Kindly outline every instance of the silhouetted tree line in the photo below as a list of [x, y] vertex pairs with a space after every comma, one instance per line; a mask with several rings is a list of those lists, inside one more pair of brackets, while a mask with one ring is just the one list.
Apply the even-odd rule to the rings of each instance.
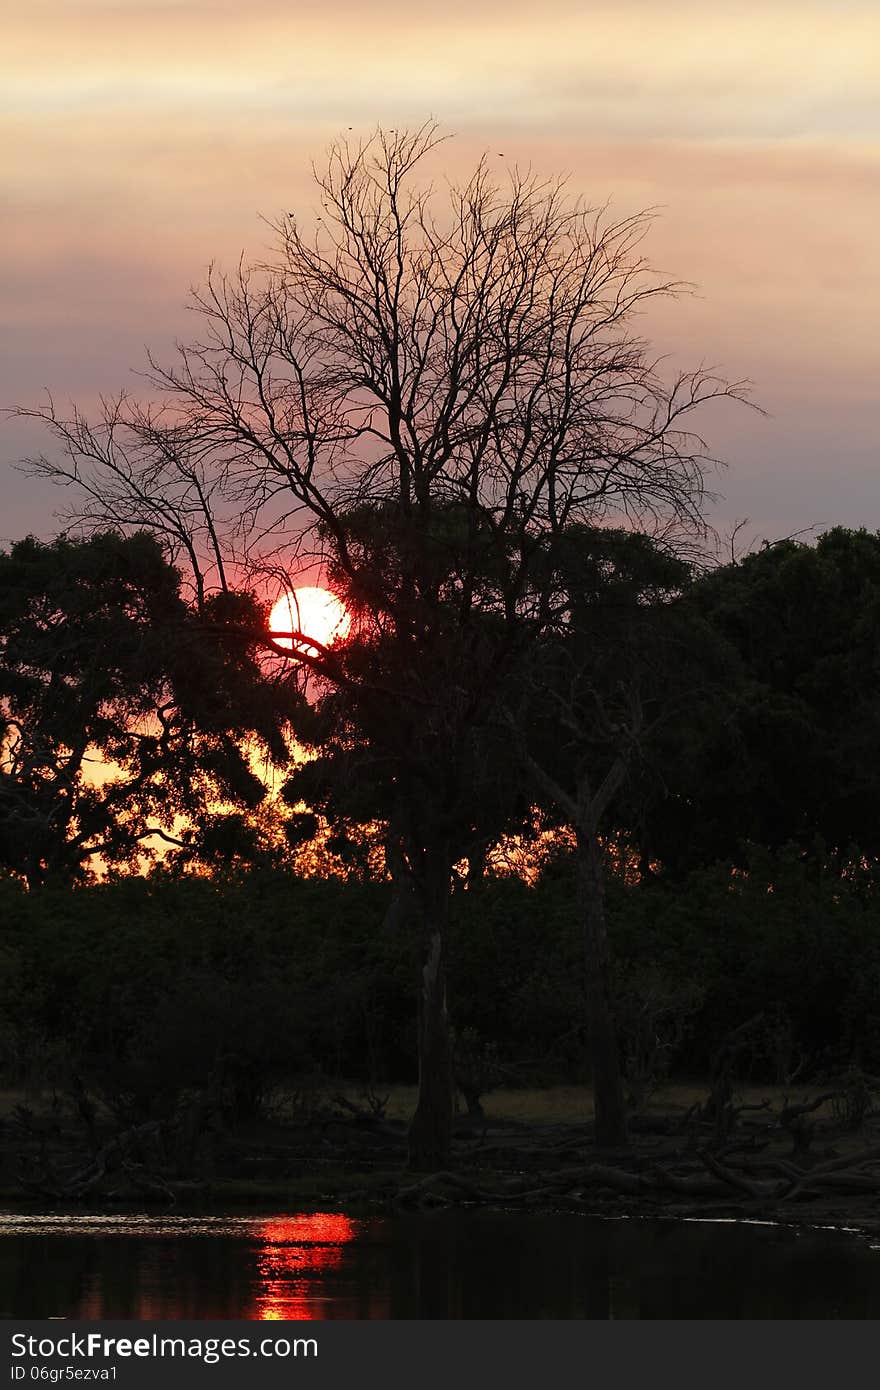
[[[223, 887], [209, 879], [133, 878], [72, 892], [50, 885], [30, 894], [8, 879], [3, 885], [2, 1066], [6, 1083], [100, 1100], [123, 1129], [154, 1119], [173, 1124], [200, 1094], [233, 1128], [276, 1102], [303, 1112], [344, 1085], [377, 1094], [385, 1084], [417, 1081], [417, 1043], [411, 983], [418, 942], [388, 920], [384, 885], [300, 878], [263, 869]], [[855, 1063], [874, 1075], [880, 1067], [880, 893], [868, 871], [842, 878], [791, 848], [777, 855], [753, 849], [748, 872], [732, 880], [728, 863], [694, 871], [679, 883], [627, 884], [610, 869], [607, 883], [614, 1001], [627, 1099], [637, 1108], [669, 1075], [704, 1077], [726, 1036], [746, 1020], [760, 1018], [740, 1063], [742, 1080], [783, 1084], [820, 1079]], [[492, 1088], [588, 1081], [585, 993], [572, 864], [562, 859], [536, 890], [514, 879], [493, 880], [454, 895], [450, 990], [456, 1084], [471, 1108]]]
[[[455, 850], [479, 866], [455, 876], [449, 922], [453, 1074], [474, 1105], [491, 1086], [584, 1078], [588, 1073], [589, 998], [579, 929], [577, 853], [561, 842], [534, 886], [486, 873], [486, 851], [504, 831], [528, 836], [536, 798], [562, 821], [582, 764], [600, 778], [626, 760], [601, 822], [614, 1038], [630, 1100], [637, 1103], [670, 1068], [704, 1074], [724, 1036], [746, 1018], [760, 1017], [748, 1065], [756, 1078], [784, 1081], [850, 1063], [880, 1069], [880, 894], [877, 881], [878, 651], [880, 536], [836, 529], [811, 545], [787, 541], [695, 578], [637, 534], [578, 535], [578, 561], [593, 571], [589, 638], [548, 642], [484, 744], [472, 743], [471, 802]], [[419, 944], [391, 883], [368, 881], [362, 864], [347, 881], [305, 880], [292, 874], [284, 838], [268, 844], [248, 811], [266, 794], [241, 748], [244, 735], [262, 734], [283, 764], [285, 727], [320, 741], [320, 755], [290, 773], [281, 801], [307, 800], [327, 817], [340, 849], [358, 821], [388, 818], [394, 778], [362, 730], [355, 739], [343, 699], [293, 700], [235, 634], [199, 622], [155, 541], [107, 534], [85, 542], [22, 543], [1, 557], [3, 622], [0, 668], [5, 726], [2, 779], [3, 1069], [8, 1079], [98, 1093], [125, 1123], [171, 1115], [195, 1089], [215, 1092], [231, 1117], [249, 1116], [271, 1095], [346, 1077], [372, 1086], [415, 1079], [418, 1049], [411, 991]], [[89, 887], [87, 865], [97, 852], [115, 875], [130, 875], [153, 815], [167, 825], [169, 809], [182, 817], [169, 858], [149, 873]], [[86, 760], [97, 752], [117, 765], [110, 781], [89, 781]], [[307, 816], [288, 812], [293, 843], [315, 828]], [[527, 758], [512, 752], [512, 739], [527, 740]], [[234, 615], [253, 601], [229, 597]]]

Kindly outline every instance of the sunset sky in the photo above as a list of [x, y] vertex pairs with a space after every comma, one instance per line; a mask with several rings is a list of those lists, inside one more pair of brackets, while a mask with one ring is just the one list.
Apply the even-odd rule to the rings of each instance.
[[[260, 217], [295, 209], [304, 218], [314, 204], [309, 168], [336, 134], [419, 124], [431, 114], [455, 138], [443, 147], [441, 173], [465, 174], [485, 149], [496, 163], [569, 176], [572, 189], [623, 214], [652, 205], [661, 210], [646, 251], [658, 268], [697, 284], [698, 296], [657, 309], [648, 324], [655, 346], [682, 364], [715, 364], [731, 378], [750, 377], [767, 418], [727, 407], [705, 422], [712, 447], [728, 461], [713, 516], [722, 531], [746, 516], [757, 539], [838, 523], [880, 529], [877, 380], [880, 297], [880, 9], [875, 0], [830, 5], [809, 0], [621, 1], [616, 5], [554, 0], [540, 8], [508, 0], [445, 0], [442, 5], [362, 0], [27, 0], [4, 16], [0, 90], [2, 182], [1, 405], [35, 404], [43, 387], [88, 407], [100, 393], [138, 385], [128, 369], [142, 367], [145, 344], [161, 356], [190, 330], [185, 293], [211, 258], [232, 265], [241, 253], [262, 258], [271, 238]], [[8, 422], [0, 431], [4, 494], [0, 538], [53, 533], [60, 494], [15, 472], [14, 461], [46, 442], [34, 429]]]

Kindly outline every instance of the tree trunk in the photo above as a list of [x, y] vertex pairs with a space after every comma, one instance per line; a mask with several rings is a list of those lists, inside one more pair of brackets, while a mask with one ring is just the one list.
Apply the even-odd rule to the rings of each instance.
[[446, 998], [446, 956], [451, 867], [443, 851], [424, 852], [413, 880], [413, 904], [417, 911], [423, 944], [418, 1011], [419, 1086], [417, 1106], [408, 1135], [409, 1167], [415, 1171], [430, 1172], [447, 1168], [450, 1162], [453, 1112], [453, 1089], [451, 1047]]
[[588, 1032], [594, 1092], [595, 1139], [598, 1147], [619, 1148], [627, 1144], [626, 1115], [617, 1041], [611, 1001], [609, 957], [604, 901], [603, 876], [600, 847], [593, 831], [579, 831], [577, 837], [577, 870], [578, 900], [583, 929], [586, 977], [586, 1000], [588, 1015]]

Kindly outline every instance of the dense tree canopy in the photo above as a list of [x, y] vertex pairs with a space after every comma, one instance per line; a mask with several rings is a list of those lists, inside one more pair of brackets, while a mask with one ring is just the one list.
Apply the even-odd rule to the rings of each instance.
[[821, 841], [827, 853], [846, 857], [856, 851], [874, 858], [880, 851], [880, 639], [880, 534], [837, 528], [821, 536], [814, 545], [788, 539], [707, 574], [693, 586], [687, 601], [709, 634], [725, 644], [729, 655], [726, 696], [715, 704], [715, 717], [701, 724], [686, 720], [671, 736], [665, 750], [663, 795], [655, 795], [645, 816], [646, 847], [673, 871], [729, 857], [746, 862], [750, 844], [777, 849], [790, 842], [812, 852]]
[[199, 623], [180, 593], [180, 577], [152, 535], [104, 533], [80, 542], [62, 537], [48, 545], [29, 538], [0, 555], [0, 864], [34, 884], [50, 876], [74, 881], [87, 875], [99, 856], [105, 865], [135, 865], [158, 833], [183, 838], [191, 854], [198, 854], [200, 837], [215, 831], [225, 804], [250, 806], [260, 801], [265, 787], [250, 767], [243, 740], [254, 736], [281, 761], [287, 754], [283, 736], [286, 709], [264, 678], [251, 647], [231, 630], [262, 618], [247, 595], [221, 595], [210, 601]]

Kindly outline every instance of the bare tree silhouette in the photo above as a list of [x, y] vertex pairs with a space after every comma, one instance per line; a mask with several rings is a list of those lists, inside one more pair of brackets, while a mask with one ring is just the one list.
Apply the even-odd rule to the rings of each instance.
[[312, 681], [346, 691], [354, 717], [385, 750], [395, 777], [394, 867], [422, 934], [419, 1101], [410, 1136], [411, 1163], [425, 1169], [448, 1161], [451, 1126], [450, 1056], [445, 994], [446, 923], [457, 818], [468, 796], [466, 748], [530, 642], [559, 617], [555, 590], [539, 582], [555, 540], [574, 523], [700, 526], [710, 450], [691, 424], [701, 406], [745, 391], [702, 369], [667, 377], [634, 326], [641, 308], [683, 287], [653, 273], [640, 252], [650, 215], [614, 219], [571, 198], [563, 185], [513, 170], [498, 184], [484, 161], [444, 198], [418, 178], [441, 140], [434, 123], [413, 132], [380, 130], [363, 144], [341, 139], [316, 177], [321, 207], [314, 232], [288, 213], [273, 224], [277, 248], [271, 262], [224, 275], [212, 267], [192, 302], [203, 331], [168, 367], [150, 361], [149, 381], [159, 400], [142, 404], [126, 395], [107, 402], [97, 422], [48, 407], [20, 412], [45, 422], [63, 446], [62, 456], [30, 461], [36, 471], [77, 488], [76, 521], [88, 527], [150, 527], [191, 564], [196, 599], [243, 576], [288, 579], [319, 561], [328, 567], [356, 617], [348, 644], [298, 654]]

